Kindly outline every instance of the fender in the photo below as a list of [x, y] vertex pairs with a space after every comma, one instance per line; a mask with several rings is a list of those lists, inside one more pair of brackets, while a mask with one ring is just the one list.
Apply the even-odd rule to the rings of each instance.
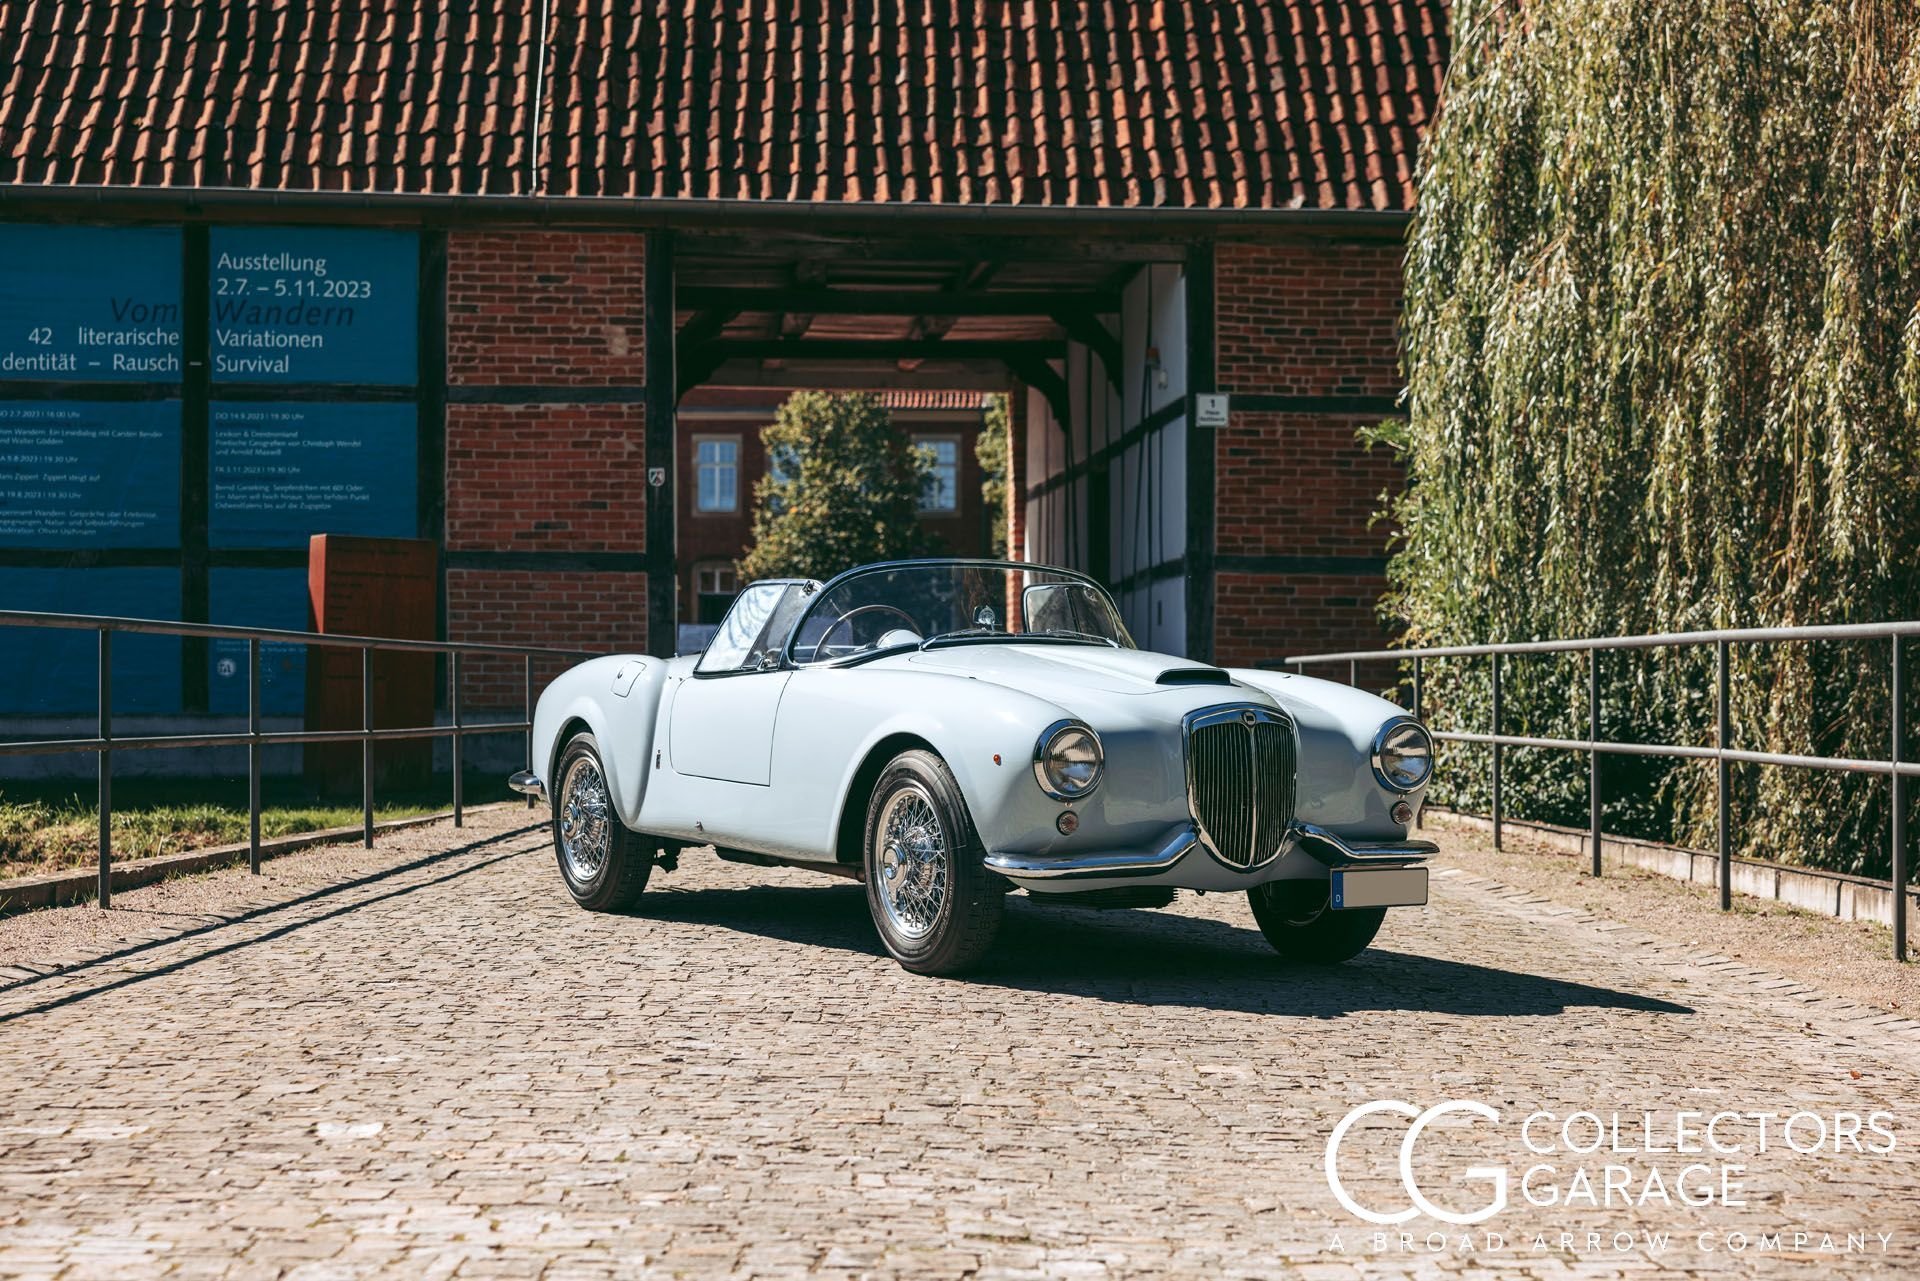
[[559, 753], [565, 748], [562, 730], [578, 721], [585, 724], [599, 745], [612, 802], [619, 817], [629, 828], [636, 826], [648, 781], [663, 688], [667, 680], [667, 661], [646, 655], [620, 654], [589, 660], [562, 673], [541, 692], [535, 711], [532, 738], [533, 769], [551, 797], [559, 781], [553, 776]]
[[[1396, 796], [1375, 783], [1371, 764], [1373, 736], [1390, 720], [1407, 714], [1397, 704], [1347, 685], [1288, 672], [1260, 669], [1229, 669], [1235, 682], [1267, 693], [1294, 718], [1300, 739], [1299, 792], [1302, 817], [1365, 839], [1398, 839], [1402, 831], [1388, 813]], [[1407, 797], [1417, 807], [1424, 801], [1424, 787]]]

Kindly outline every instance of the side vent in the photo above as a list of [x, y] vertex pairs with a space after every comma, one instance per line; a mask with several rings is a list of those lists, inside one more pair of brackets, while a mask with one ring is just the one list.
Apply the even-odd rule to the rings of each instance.
[[1226, 671], [1216, 668], [1170, 668], [1157, 678], [1157, 684], [1169, 686], [1230, 686], [1234, 683]]

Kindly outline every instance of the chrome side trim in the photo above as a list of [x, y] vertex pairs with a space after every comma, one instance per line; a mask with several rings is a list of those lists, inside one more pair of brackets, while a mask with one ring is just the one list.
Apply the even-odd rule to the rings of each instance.
[[1317, 860], [1329, 866], [1363, 863], [1423, 860], [1437, 853], [1440, 847], [1434, 842], [1422, 840], [1405, 840], [1397, 842], [1364, 842], [1350, 841], [1317, 825], [1299, 824], [1294, 828], [1298, 839]]
[[1152, 875], [1170, 870], [1189, 854], [1198, 841], [1195, 831], [1189, 827], [1179, 829], [1165, 840], [1159, 848], [1147, 852], [1131, 851], [1054, 856], [991, 852], [983, 859], [987, 869], [1015, 878], [1060, 878]]
[[511, 790], [543, 800], [547, 798], [544, 786], [538, 777], [530, 771], [522, 770], [513, 774], [507, 782]]

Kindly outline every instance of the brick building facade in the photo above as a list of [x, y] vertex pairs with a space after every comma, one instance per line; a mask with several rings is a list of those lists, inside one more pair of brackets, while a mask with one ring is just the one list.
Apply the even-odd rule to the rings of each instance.
[[[101, 236], [164, 228], [178, 257], [180, 373], [126, 391], [0, 368], [0, 401], [179, 405], [179, 530], [138, 546], [0, 540], [0, 575], [129, 569], [180, 583], [169, 607], [188, 619], [219, 611], [221, 573], [296, 568], [293, 544], [228, 546], [206, 533], [220, 494], [205, 478], [224, 403], [275, 400], [412, 407], [410, 532], [439, 543], [446, 637], [663, 651], [700, 611], [694, 565], [719, 558], [696, 532], [698, 410], [704, 396], [778, 397], [799, 386], [1013, 393], [1010, 542], [1015, 554], [1071, 561], [1113, 581], [1143, 642], [1235, 663], [1380, 641], [1385, 532], [1369, 520], [1397, 479], [1391, 460], [1356, 445], [1356, 429], [1398, 411], [1400, 264], [1420, 137], [1435, 108], [1448, 48], [1444, 0], [1134, 6], [1108, 11], [990, 5], [863, 28], [831, 52], [811, 46], [812, 21], [557, 4], [543, 26], [516, 4], [480, 3], [432, 31], [335, 12], [325, 39], [290, 43], [263, 11], [186, 41], [158, 37], [194, 17], [182, 0], [153, 0], [124, 24], [106, 4], [0, 11], [0, 31], [25, 71], [0, 99], [0, 229], [82, 228]], [[418, 251], [418, 298], [386, 320], [418, 341], [417, 369], [392, 384], [222, 381], [216, 259], [235, 229], [300, 236], [404, 231]], [[117, 125], [87, 106], [132, 58], [156, 64]], [[182, 666], [186, 710], [217, 704], [190, 656]], [[517, 675], [475, 673], [484, 694], [517, 701]], [[1228, 395], [1225, 427], [1202, 425], [1201, 397]], [[961, 511], [954, 546], [971, 548], [974, 517]]]

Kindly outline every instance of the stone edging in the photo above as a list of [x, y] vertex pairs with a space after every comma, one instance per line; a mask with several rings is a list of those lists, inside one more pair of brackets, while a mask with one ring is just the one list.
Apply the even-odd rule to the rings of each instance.
[[[1781, 902], [1799, 909], [1844, 920], [1866, 920], [1890, 927], [1893, 922], [1893, 892], [1890, 882], [1819, 869], [1795, 867], [1761, 860], [1735, 857], [1730, 888], [1745, 896]], [[1718, 855], [1636, 838], [1603, 835], [1601, 841], [1603, 857], [1658, 873], [1671, 879], [1706, 886], [1718, 886]], [[1587, 831], [1529, 820], [1503, 819], [1503, 826], [1553, 848], [1577, 854], [1590, 852]], [[1441, 829], [1491, 832], [1491, 820], [1479, 815], [1429, 808], [1422, 820]], [[1909, 886], [1909, 920], [1920, 924], [1920, 886]]]
[[[242, 842], [114, 863], [110, 879], [115, 893], [149, 885], [172, 877], [219, 869], [247, 861], [249, 844]], [[0, 918], [26, 911], [93, 900], [97, 890], [97, 869], [88, 869], [0, 881]], [[360, 838], [364, 829], [357, 825], [291, 834], [261, 841], [263, 859], [322, 845]], [[433, 814], [377, 821], [375, 832], [389, 832], [452, 819], [451, 809]], [[467, 814], [478, 813], [509, 806], [519, 808], [524, 802], [504, 801], [464, 807]]]

